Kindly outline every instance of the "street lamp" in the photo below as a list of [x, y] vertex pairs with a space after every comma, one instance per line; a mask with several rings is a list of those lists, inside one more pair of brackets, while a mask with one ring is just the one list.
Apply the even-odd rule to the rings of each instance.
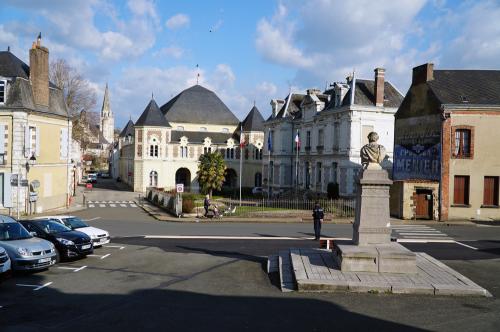
[[25, 167], [27, 172], [29, 172], [30, 168], [34, 166], [36, 163], [36, 158], [34, 154], [33, 154], [27, 162], [26, 161]]

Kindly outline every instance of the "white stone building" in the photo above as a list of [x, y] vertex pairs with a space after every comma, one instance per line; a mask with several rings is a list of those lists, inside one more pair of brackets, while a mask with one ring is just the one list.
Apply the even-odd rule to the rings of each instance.
[[154, 99], [151, 100], [135, 124], [130, 120], [122, 131], [119, 138], [119, 157], [118, 176], [136, 192], [143, 192], [149, 187], [172, 189], [179, 183], [183, 184], [187, 191], [199, 191], [199, 185], [196, 177], [199, 156], [204, 153], [218, 151], [224, 155], [227, 166], [225, 188], [235, 188], [239, 185], [240, 131], [242, 127], [246, 143], [243, 162], [243, 170], [242, 187], [253, 187], [262, 183], [262, 150], [264, 135], [262, 129], [263, 119], [258, 110], [254, 107], [242, 123], [213, 92], [199, 85], [196, 85], [183, 91], [160, 108]]
[[[298, 93], [291, 93], [283, 100], [271, 100], [272, 114], [264, 124], [266, 142], [271, 141], [271, 154], [266, 143], [264, 154], [264, 170], [265, 182], [276, 192], [294, 188], [305, 189], [326, 194], [329, 182], [338, 184], [340, 196], [353, 196], [355, 192], [355, 180], [361, 166], [360, 157], [360, 149], [367, 141], [368, 132], [375, 131], [380, 135], [379, 143], [386, 147], [388, 156], [383, 166], [390, 171], [392, 167], [394, 116], [403, 98], [400, 92], [390, 83], [384, 80], [384, 69], [376, 68], [374, 80], [362, 79], [351, 77], [344, 83], [337, 82], [328, 90], [322, 93], [316, 89], [309, 89], [306, 94]], [[298, 131], [300, 139], [300, 147], [297, 159], [295, 139]]]

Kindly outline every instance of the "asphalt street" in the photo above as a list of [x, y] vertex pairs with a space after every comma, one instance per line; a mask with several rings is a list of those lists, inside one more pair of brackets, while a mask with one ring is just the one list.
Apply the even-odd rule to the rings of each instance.
[[[441, 232], [453, 240], [448, 242], [410, 241], [401, 243], [414, 251], [425, 252], [442, 261], [490, 291], [494, 297], [490, 298], [338, 293], [330, 294], [300, 293], [283, 293], [279, 290], [277, 276], [265, 273], [267, 256], [289, 247], [316, 247], [318, 242], [310, 240], [312, 228], [310, 224], [228, 223], [198, 223], [160, 222], [151, 218], [139, 208], [118, 208], [107, 207], [86, 210], [76, 213], [94, 226], [110, 230], [112, 243], [95, 251], [94, 256], [57, 265], [46, 271], [33, 274], [17, 274], [0, 284], [0, 331], [150, 331], [233, 331], [238, 330], [257, 331], [330, 331], [334, 330], [411, 331], [497, 331], [500, 321], [500, 228], [472, 226], [432, 226], [432, 230], [414, 228], [414, 234]], [[323, 235], [331, 237], [351, 237], [351, 225], [330, 225], [325, 225]], [[104, 187], [100, 194], [109, 195]]]

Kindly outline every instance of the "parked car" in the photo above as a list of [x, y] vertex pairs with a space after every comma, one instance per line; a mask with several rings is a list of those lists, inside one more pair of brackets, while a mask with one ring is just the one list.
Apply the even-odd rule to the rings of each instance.
[[53, 220], [65, 226], [70, 228], [84, 233], [88, 235], [91, 239], [93, 243], [94, 248], [99, 247], [110, 242], [110, 237], [108, 232], [104, 230], [90, 226], [83, 221], [79, 218], [75, 216], [68, 216], [61, 215], [57, 216], [47, 216], [36, 218], [37, 220], [42, 219], [48, 219]]
[[47, 219], [21, 220], [20, 222], [26, 229], [34, 234], [38, 237], [49, 241], [53, 243], [56, 249], [57, 259], [58, 261], [67, 259], [83, 257], [93, 253], [93, 246], [90, 237], [84, 233], [73, 230], [55, 221]]
[[87, 176], [87, 183], [96, 183], [97, 181], [97, 174], [93, 173], [89, 173]]
[[54, 245], [50, 242], [39, 238], [33, 237], [23, 225], [12, 218], [4, 215], [0, 215], [0, 246], [4, 248], [10, 259], [13, 270], [38, 270], [47, 269], [56, 262], [56, 251]]
[[1, 281], [10, 273], [11, 269], [11, 261], [6, 251], [1, 246], [0, 248], [0, 281]]
[[263, 194], [263, 188], [261, 187], [254, 187], [252, 190], [252, 194], [256, 195], [257, 194]]

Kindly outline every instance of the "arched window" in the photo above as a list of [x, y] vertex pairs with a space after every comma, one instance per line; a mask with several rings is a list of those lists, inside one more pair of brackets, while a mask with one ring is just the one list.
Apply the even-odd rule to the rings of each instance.
[[157, 187], [158, 185], [158, 173], [155, 171], [151, 171], [149, 177], [150, 175], [150, 186], [153, 187]]

